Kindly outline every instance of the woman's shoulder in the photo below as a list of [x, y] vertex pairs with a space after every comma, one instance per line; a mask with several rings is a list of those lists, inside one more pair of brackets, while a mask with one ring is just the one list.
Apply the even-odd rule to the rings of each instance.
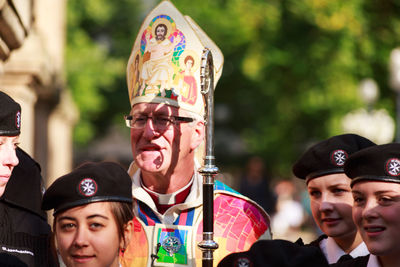
[[320, 248], [320, 245], [319, 245], [321, 241], [327, 238], [328, 238], [328, 236], [324, 234], [323, 234], [318, 237], [318, 238], [313, 241], [312, 241], [308, 244], [304, 244], [303, 240], [301, 239], [303, 238], [299, 238], [295, 243], [299, 245], [311, 246]]

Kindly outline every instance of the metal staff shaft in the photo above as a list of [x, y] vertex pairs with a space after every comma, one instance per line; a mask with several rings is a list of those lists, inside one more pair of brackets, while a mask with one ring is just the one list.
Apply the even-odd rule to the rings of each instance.
[[213, 267], [213, 251], [218, 248], [218, 244], [213, 239], [213, 219], [214, 211], [213, 207], [214, 191], [214, 180], [215, 176], [218, 172], [218, 168], [215, 166], [214, 147], [213, 137], [214, 133], [214, 74], [213, 59], [211, 51], [207, 47], [203, 51], [201, 67], [201, 91], [206, 105], [205, 110], [206, 136], [205, 142], [206, 146], [204, 165], [199, 171], [203, 177], [203, 240], [198, 245], [202, 252], [202, 267]]

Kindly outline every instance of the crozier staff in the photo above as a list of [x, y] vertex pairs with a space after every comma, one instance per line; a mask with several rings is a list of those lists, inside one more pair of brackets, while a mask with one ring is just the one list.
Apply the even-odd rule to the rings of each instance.
[[[131, 143], [134, 162], [131, 166], [129, 172], [133, 180], [132, 193], [134, 198], [133, 209], [135, 214], [134, 223], [135, 227], [127, 250], [122, 258], [122, 262], [128, 266], [169, 266], [173, 264], [192, 266], [202, 266], [202, 253], [196, 244], [203, 239], [203, 229], [202, 214], [203, 210], [202, 191], [203, 178], [199, 173], [200, 162], [196, 158], [196, 152], [203, 142], [205, 133], [204, 124], [204, 102], [200, 90], [200, 61], [205, 46], [211, 49], [214, 60], [215, 84], [221, 74], [223, 61], [222, 52], [190, 17], [182, 15], [170, 1], [163, 1], [148, 14], [141, 27], [133, 47], [127, 68], [127, 78], [131, 107], [129, 115], [125, 117], [127, 126], [131, 129]], [[220, 247], [214, 252], [214, 266], [227, 254], [248, 249], [257, 239], [270, 238], [269, 217], [263, 209], [251, 200], [239, 194], [217, 180], [214, 185], [214, 239]], [[159, 24], [163, 24], [163, 35], [167, 41], [160, 42], [160, 46], [165, 42], [169, 45], [174, 44], [170, 55], [161, 62], [152, 64], [154, 76], [150, 79], [141, 79], [140, 92], [136, 93], [132, 86], [137, 67], [140, 73], [149, 71], [148, 52], [155, 53], [157, 49], [150, 40], [156, 39]], [[187, 84], [180, 82], [182, 78], [181, 72], [185, 70], [185, 59], [190, 55], [193, 60], [191, 68], [191, 83], [189, 95]], [[139, 64], [134, 62], [139, 55]]]

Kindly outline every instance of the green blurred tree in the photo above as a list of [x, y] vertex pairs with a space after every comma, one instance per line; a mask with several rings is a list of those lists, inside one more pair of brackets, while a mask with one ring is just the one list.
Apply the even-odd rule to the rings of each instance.
[[357, 90], [361, 79], [371, 77], [377, 81], [381, 90], [381, 98], [378, 105], [383, 106], [393, 114], [394, 110], [393, 92], [388, 88], [388, 62], [390, 51], [400, 43], [399, 27], [400, 23], [400, 4], [394, 1], [315, 1], [311, 0], [299, 1], [294, 0], [244, 1], [237, 0], [223, 1], [195, 1], [189, 6], [182, 0], [173, 2], [182, 10], [194, 18], [220, 47], [225, 56], [225, 69], [216, 91], [216, 103], [225, 103], [231, 108], [232, 116], [228, 126], [235, 130], [245, 140], [249, 154], [257, 154], [263, 157], [274, 174], [282, 176], [290, 175], [291, 165], [311, 143], [336, 134], [341, 134], [341, 118], [350, 111], [363, 105]]
[[122, 114], [129, 112], [129, 103], [125, 77], [125, 69], [133, 41], [136, 37], [134, 33], [140, 26], [141, 0], [120, 0], [115, 2], [106, 0], [69, 0], [67, 12], [67, 46], [66, 53], [67, 79], [68, 87], [72, 92], [81, 114], [80, 120], [76, 127], [74, 139], [77, 145], [84, 147], [92, 140], [104, 134], [109, 125], [118, 121], [122, 124]]
[[[255, 154], [262, 156], [273, 173], [280, 176], [290, 175], [290, 166], [310, 143], [341, 133], [340, 121], [345, 114], [363, 105], [356, 89], [363, 78], [370, 77], [378, 81], [381, 97], [377, 105], [385, 108], [394, 114], [394, 96], [388, 85], [388, 62], [390, 51], [400, 43], [400, 4], [395, 1], [369, 1], [355, 0], [351, 1], [279, 0], [191, 0], [174, 0], [173, 2], [182, 13], [190, 15], [208, 34], [223, 51], [225, 58], [224, 71], [215, 92], [215, 102], [227, 106], [231, 113], [229, 121], [215, 123], [217, 128], [229, 129], [240, 137], [246, 144], [246, 153], [240, 156], [226, 153], [226, 147], [217, 147], [217, 161], [223, 164], [240, 164], [246, 155]], [[104, 0], [68, 0], [68, 33], [67, 56], [68, 83], [81, 110], [81, 119], [76, 131], [76, 143], [84, 144], [100, 135], [111, 124], [121, 120], [121, 114], [127, 112], [128, 100], [125, 79], [125, 65], [140, 25], [144, 17], [142, 4], [150, 2], [135, 0], [108, 1]]]

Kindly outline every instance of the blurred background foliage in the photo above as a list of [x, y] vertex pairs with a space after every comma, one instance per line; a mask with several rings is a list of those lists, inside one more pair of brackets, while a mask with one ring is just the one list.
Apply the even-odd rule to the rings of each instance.
[[[314, 142], [343, 132], [341, 126], [342, 117], [353, 110], [364, 106], [358, 91], [359, 82], [365, 78], [373, 78], [379, 85], [381, 95], [375, 107], [384, 108], [394, 117], [395, 111], [395, 94], [389, 87], [388, 81], [389, 77], [388, 61], [391, 50], [400, 44], [400, 2], [387, 0], [378, 1], [286, 0], [173, 0], [174, 5], [184, 14], [191, 16], [215, 42], [221, 49], [225, 57], [224, 71], [215, 92], [216, 114], [216, 154], [219, 167], [243, 166], [248, 155], [260, 155], [273, 175], [282, 177], [291, 175], [291, 165], [308, 146]], [[86, 149], [96, 140], [103, 137], [109, 127], [116, 124], [129, 138], [129, 131], [123, 127], [122, 116], [130, 111], [126, 82], [125, 68], [136, 35], [145, 16], [159, 2], [147, 0], [120, 0], [116, 1], [100, 0], [68, 0], [67, 33], [67, 81], [82, 115], [74, 133], [77, 149]]]

